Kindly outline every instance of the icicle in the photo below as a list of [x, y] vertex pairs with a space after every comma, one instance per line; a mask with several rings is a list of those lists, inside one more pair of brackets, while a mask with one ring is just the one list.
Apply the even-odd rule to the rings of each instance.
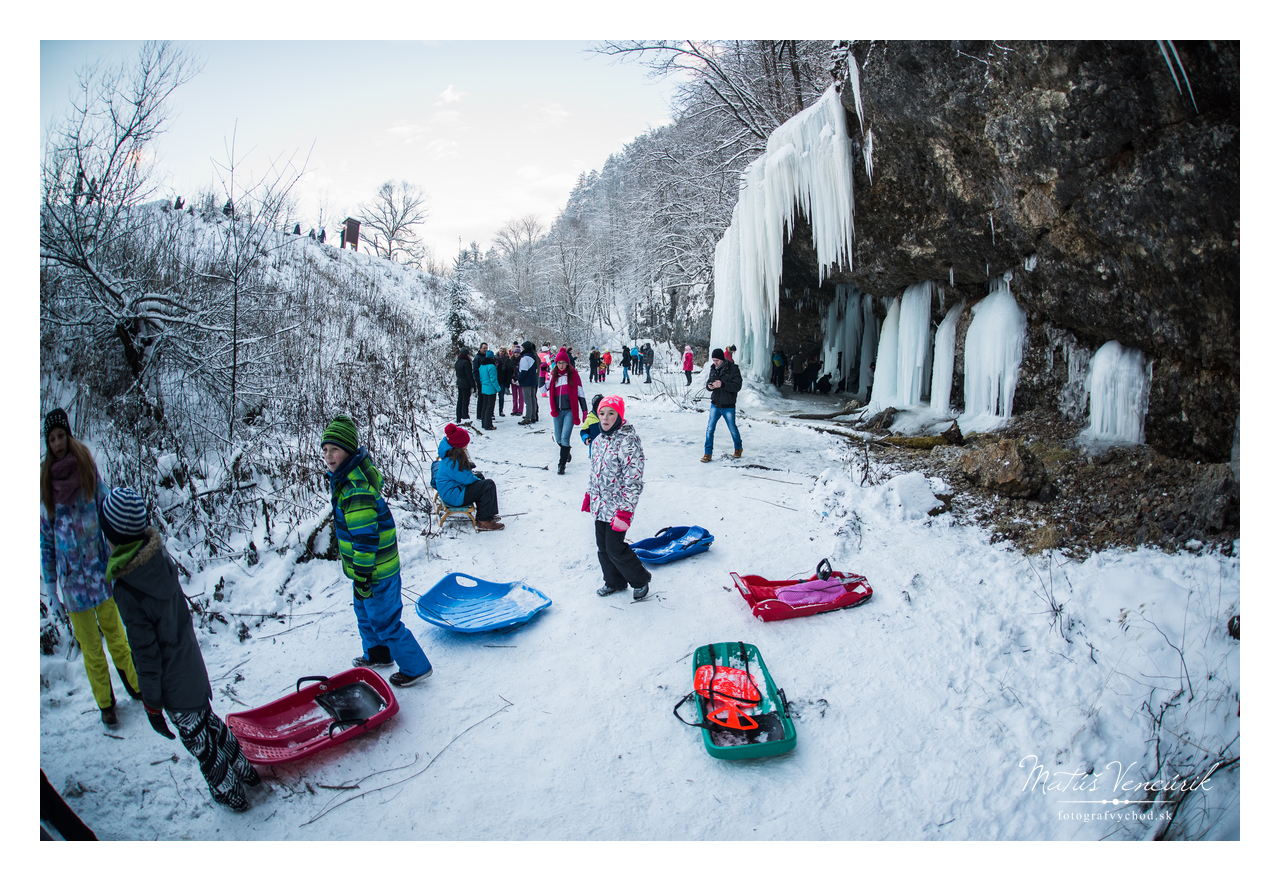
[[974, 318], [966, 335], [964, 389], [967, 430], [998, 426], [1010, 417], [1025, 340], [1026, 316], [1013, 297], [1006, 276], [991, 281], [992, 293], [974, 306]]
[[862, 337], [859, 349], [857, 396], [864, 401], [869, 400], [872, 381], [871, 365], [876, 359], [878, 344], [878, 329], [874, 314], [874, 301], [870, 295], [862, 295]]
[[715, 248], [715, 298], [711, 337], [716, 345], [740, 342], [739, 362], [743, 372], [762, 380], [768, 379], [773, 331], [778, 316], [782, 249], [790, 234], [797, 207], [810, 221], [821, 283], [831, 265], [850, 266], [854, 228], [853, 223], [852, 143], [845, 129], [845, 113], [833, 84], [815, 104], [788, 120], [769, 136], [765, 153], [746, 168], [730, 226]]
[[872, 129], [868, 128], [865, 135], [863, 151], [864, 155], [864, 161], [866, 174], [870, 183], [872, 179], [873, 159], [873, 134]]
[[954, 266], [952, 265], [949, 269], [949, 282], [951, 287], [955, 287], [954, 274]]
[[865, 128], [863, 109], [860, 93], [860, 81], [857, 62], [851, 50], [848, 53], [848, 66], [855, 105], [856, 112], [858, 117], [860, 134]]
[[1150, 370], [1141, 350], [1127, 348], [1113, 340], [1103, 345], [1093, 357], [1089, 367], [1088, 385], [1089, 391], [1089, 426], [1086, 432], [1091, 437], [1130, 443], [1143, 443], [1150, 384]]
[[894, 298], [889, 308], [880, 333], [881, 343], [877, 355], [871, 397], [872, 412], [877, 412], [889, 406], [894, 406], [897, 397], [898, 351], [898, 332], [901, 308], [901, 299]]
[[950, 411], [949, 403], [953, 384], [956, 334], [959, 318], [966, 303], [962, 300], [951, 308], [939, 326], [935, 336], [933, 367], [931, 382], [931, 410], [946, 416]]
[[899, 321], [897, 353], [898, 357], [896, 402], [891, 405], [901, 408], [914, 407], [921, 402], [925, 381], [925, 363], [929, 358], [930, 303], [932, 290], [932, 281], [916, 282], [907, 288], [902, 297]]
[[989, 213], [989, 219], [991, 228], [992, 240], [994, 246], [996, 242], [996, 235], [994, 227], [994, 217], [993, 213]]
[[1025, 270], [1029, 272], [1035, 270], [1037, 263], [1037, 256], [1034, 252], [1025, 258], [1024, 265]]

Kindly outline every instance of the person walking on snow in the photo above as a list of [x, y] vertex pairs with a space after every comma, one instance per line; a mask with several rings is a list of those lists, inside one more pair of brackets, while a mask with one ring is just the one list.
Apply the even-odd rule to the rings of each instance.
[[571, 443], [573, 426], [580, 422], [587, 409], [581, 379], [575, 368], [570, 363], [567, 349], [563, 348], [557, 354], [554, 368], [549, 375], [550, 392], [549, 397], [550, 411], [553, 418], [553, 436], [560, 448], [558, 474], [564, 475], [566, 465], [571, 459]]
[[686, 346], [683, 357], [682, 369], [686, 376], [686, 387], [690, 386], [692, 380], [693, 362], [694, 358], [691, 346]]
[[651, 383], [650, 373], [654, 362], [654, 351], [649, 343], [645, 343], [641, 348], [641, 355], [646, 376], [645, 383]]
[[723, 417], [727, 425], [734, 443], [734, 458], [741, 458], [743, 450], [741, 438], [736, 425], [736, 397], [742, 386], [742, 378], [738, 366], [725, 358], [725, 352], [720, 349], [715, 349], [712, 354], [713, 365], [705, 388], [712, 391], [710, 415], [705, 437], [704, 454], [700, 461], [705, 463], [712, 460], [714, 436], [717, 421]]
[[444, 434], [437, 451], [439, 462], [434, 468], [434, 481], [442, 503], [452, 507], [464, 507], [476, 504], [477, 531], [498, 531], [504, 528], [498, 510], [496, 486], [493, 480], [485, 478], [474, 467], [465, 449], [470, 440], [470, 433], [450, 422], [445, 428]]
[[127, 693], [134, 699], [140, 699], [138, 678], [125, 629], [106, 574], [109, 551], [100, 523], [97, 505], [106, 492], [89, 449], [71, 436], [67, 413], [59, 407], [46, 416], [44, 425], [47, 453], [40, 468], [40, 539], [43, 589], [54, 617], [62, 617], [81, 648], [83, 664], [103, 723], [110, 728], [117, 727], [116, 703], [103, 644], [104, 636], [114, 665]]
[[522, 350], [523, 354], [519, 362], [518, 373], [518, 382], [521, 388], [525, 417], [518, 425], [526, 425], [538, 422], [538, 410], [537, 389], [539, 378], [540, 361], [535, 352], [534, 344], [530, 341], [526, 341], [523, 345]]
[[621, 362], [622, 374], [621, 384], [630, 384], [629, 371], [632, 365], [632, 357], [628, 348], [624, 345], [622, 348]]
[[647, 597], [652, 577], [625, 539], [643, 488], [644, 455], [639, 436], [632, 425], [625, 422], [625, 406], [621, 396], [607, 396], [598, 403], [601, 432], [592, 445], [591, 470], [582, 510], [593, 514], [598, 555], [604, 581], [597, 594], [604, 597], [632, 586], [634, 601]]
[[178, 571], [156, 529], [149, 527], [146, 505], [132, 488], [107, 489], [99, 504], [100, 523], [112, 549], [105, 576], [114, 583], [114, 595], [133, 650], [142, 698], [151, 727], [170, 741], [176, 738], [164, 720], [165, 712], [174, 724], [184, 747], [195, 757], [214, 801], [238, 812], [250, 808], [244, 788], [260, 784], [259, 775], [246, 758], [235, 735], [211, 709], [211, 686], [193, 626], [189, 607], [178, 578]]
[[355, 613], [364, 654], [352, 662], [354, 666], [387, 666], [394, 661], [400, 669], [388, 678], [392, 686], [407, 687], [426, 680], [432, 673], [432, 666], [412, 632], [401, 621], [403, 603], [395, 521], [380, 491], [384, 479], [364, 446], [359, 445], [357, 426], [348, 416], [340, 415], [329, 424], [322, 436], [321, 448], [329, 474], [334, 524], [344, 575], [353, 581]]

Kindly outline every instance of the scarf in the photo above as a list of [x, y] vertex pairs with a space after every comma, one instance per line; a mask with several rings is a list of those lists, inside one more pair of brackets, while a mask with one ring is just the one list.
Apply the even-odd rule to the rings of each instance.
[[55, 503], [69, 506], [75, 503], [77, 496], [81, 494], [83, 488], [79, 475], [78, 463], [75, 456], [70, 453], [55, 461], [51, 467], [53, 494]]

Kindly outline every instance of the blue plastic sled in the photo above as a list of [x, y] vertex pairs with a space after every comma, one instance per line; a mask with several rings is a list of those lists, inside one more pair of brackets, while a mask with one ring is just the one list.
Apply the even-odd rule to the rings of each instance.
[[449, 573], [417, 600], [416, 609], [419, 616], [426, 621], [447, 630], [464, 633], [484, 632], [523, 624], [551, 605], [552, 601], [544, 594], [523, 582], [495, 583], [482, 580], [462, 573]]
[[709, 549], [715, 537], [702, 527], [690, 526], [688, 527], [667, 527], [657, 533], [655, 537], [633, 542], [630, 546], [643, 563], [659, 565], [668, 563], [703, 552]]

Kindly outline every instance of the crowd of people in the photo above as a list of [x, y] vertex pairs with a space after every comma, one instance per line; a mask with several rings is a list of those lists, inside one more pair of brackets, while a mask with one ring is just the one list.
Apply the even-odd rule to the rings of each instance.
[[[259, 783], [234, 734], [210, 708], [211, 687], [176, 569], [139, 493], [130, 487], [106, 488], [88, 448], [73, 436], [66, 412], [56, 408], [44, 418], [46, 453], [40, 470], [42, 588], [52, 613], [79, 642], [91, 692], [106, 727], [118, 726], [110, 666], [131, 698], [141, 702], [152, 729], [172, 740], [165, 714], [197, 761], [215, 801], [239, 812], [249, 807], [245, 789]], [[644, 487], [645, 458], [641, 438], [620, 394], [596, 394], [589, 407], [573, 348], [527, 341], [497, 348], [459, 349], [455, 365], [458, 394], [455, 421], [445, 426], [430, 481], [443, 505], [474, 509], [477, 532], [503, 531], [497, 484], [477, 470], [468, 452], [473, 429], [466, 428], [473, 394], [481, 431], [496, 431], [510, 395], [511, 412], [525, 427], [541, 421], [540, 398], [545, 398], [559, 457], [557, 473], [563, 476], [571, 460], [575, 427], [590, 460], [582, 511], [592, 515], [604, 597], [630, 588], [635, 601], [647, 597], [652, 576], [625, 540]], [[434, 667], [401, 617], [403, 604], [395, 520], [381, 493], [383, 478], [350, 416], [338, 415], [318, 439], [330, 489], [333, 522], [344, 576], [352, 582], [354, 611], [362, 649], [353, 666], [398, 668], [388, 681], [400, 689], [430, 678]], [[731, 345], [713, 349], [705, 386], [711, 395], [702, 462], [711, 462], [717, 425], [723, 418], [733, 442], [733, 458], [743, 456], [743, 442], [736, 423], [736, 403], [743, 379]], [[620, 385], [642, 375], [650, 384], [655, 351], [647, 343], [613, 350], [592, 348], [586, 357], [587, 383], [606, 383], [614, 363], [621, 367]], [[796, 356], [789, 365], [796, 391], [824, 387], [816, 375], [817, 358]], [[787, 364], [780, 349], [773, 355], [773, 383], [782, 385]], [[694, 353], [687, 345], [678, 365], [691, 386]]]

